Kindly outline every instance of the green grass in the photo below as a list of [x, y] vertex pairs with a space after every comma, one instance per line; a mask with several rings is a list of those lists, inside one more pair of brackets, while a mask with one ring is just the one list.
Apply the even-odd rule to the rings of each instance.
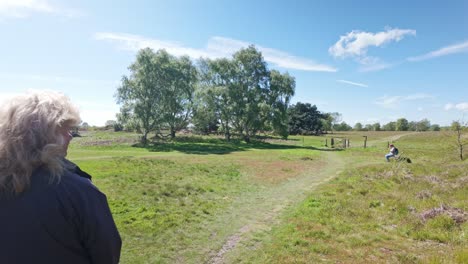
[[431, 219], [423, 220], [420, 215], [426, 211], [443, 205], [468, 211], [468, 186], [467, 182], [468, 162], [458, 162], [450, 149], [446, 146], [448, 138], [441, 137], [436, 133], [423, 133], [404, 137], [396, 142], [415, 163], [411, 164], [396, 162], [376, 164], [372, 159], [374, 155], [383, 161], [383, 152], [377, 148], [368, 150], [352, 149], [342, 153], [344, 158], [359, 157], [354, 160], [362, 160], [361, 155], [368, 159], [368, 165], [356, 165], [343, 172], [340, 176], [321, 186], [317, 192], [307, 198], [301, 205], [284, 216], [283, 223], [275, 227], [270, 241], [241, 261], [245, 263], [315, 263], [319, 262], [332, 263], [338, 262], [351, 263], [467, 263], [467, 241], [468, 222], [457, 223], [447, 214], [441, 214]]
[[[239, 235], [239, 242], [222, 256], [224, 263], [466, 263], [468, 259], [467, 222], [457, 223], [445, 213], [423, 221], [420, 217], [422, 213], [442, 205], [468, 211], [467, 162], [459, 162], [453, 146], [454, 137], [447, 132], [408, 133], [384, 132], [363, 132], [337, 133], [319, 137], [307, 136], [293, 136], [288, 140], [264, 137], [249, 144], [235, 139], [228, 143], [220, 137], [182, 136], [172, 141], [160, 141], [144, 146], [138, 145], [138, 135], [130, 133], [90, 132], [74, 140], [69, 151], [69, 158], [92, 175], [94, 183], [106, 194], [116, 222], [123, 239], [122, 263], [208, 263], [231, 238]], [[393, 142], [413, 163], [385, 162], [388, 142]], [[351, 139], [351, 149], [325, 148], [325, 138], [330, 145], [330, 137]], [[368, 136], [367, 148], [362, 148], [364, 134]], [[330, 178], [330, 182], [315, 186]], [[332, 178], [339, 169], [340, 175]]]
[[[93, 176], [93, 181], [107, 196], [115, 220], [123, 239], [122, 263], [200, 263], [206, 261], [215, 249], [222, 246], [227, 236], [239, 228], [241, 216], [237, 219], [229, 219], [230, 212], [252, 202], [253, 198], [282, 183], [301, 174], [306, 169], [320, 161], [318, 152], [310, 141], [306, 147], [298, 146], [294, 140], [271, 143], [264, 141], [258, 141], [248, 144], [235, 140], [227, 142], [220, 138], [208, 137], [180, 137], [173, 141], [160, 141], [143, 147], [139, 145], [135, 135], [126, 133], [96, 133], [90, 132], [79, 138], [74, 139], [69, 151], [69, 158]], [[271, 173], [273, 166], [275, 173]]]
[[[95, 182], [108, 197], [115, 219], [123, 238], [124, 244], [122, 259], [122, 263], [140, 263], [171, 262], [176, 261], [176, 254], [190, 259], [190, 254], [195, 254], [197, 247], [193, 245], [194, 237], [203, 235], [203, 227], [208, 225], [220, 210], [225, 210], [231, 201], [223, 198], [229, 196], [235, 196], [240, 192], [247, 192], [254, 187], [246, 185], [237, 166], [232, 164], [215, 165], [211, 164], [191, 164], [163, 159], [156, 159], [114, 158], [109, 160], [80, 163], [83, 169], [92, 172], [95, 176]], [[206, 236], [203, 243], [208, 243]]]

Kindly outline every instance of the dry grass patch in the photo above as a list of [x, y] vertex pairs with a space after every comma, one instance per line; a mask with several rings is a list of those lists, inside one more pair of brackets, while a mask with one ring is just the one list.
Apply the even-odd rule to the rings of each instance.
[[298, 158], [295, 160], [285, 160], [277, 159], [267, 160], [261, 157], [257, 158], [239, 158], [238, 163], [242, 166], [242, 170], [249, 175], [251, 175], [254, 179], [259, 181], [273, 184], [277, 184], [289, 179], [297, 177], [313, 171], [320, 170], [325, 164], [319, 160], [309, 157]]

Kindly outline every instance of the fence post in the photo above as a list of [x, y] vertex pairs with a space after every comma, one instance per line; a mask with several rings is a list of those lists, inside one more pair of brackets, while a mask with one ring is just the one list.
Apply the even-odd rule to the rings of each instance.
[[331, 138], [331, 143], [330, 143], [332, 148], [334, 148], [334, 138]]
[[364, 141], [364, 148], [366, 148], [367, 140], [367, 136], [362, 136], [365, 138]]

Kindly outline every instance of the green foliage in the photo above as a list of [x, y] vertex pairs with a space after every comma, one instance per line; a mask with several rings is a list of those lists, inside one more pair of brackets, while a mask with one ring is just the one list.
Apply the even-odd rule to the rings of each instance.
[[396, 129], [396, 122], [390, 122], [388, 123], [383, 126], [383, 130], [390, 131], [395, 131]]
[[395, 130], [398, 131], [408, 131], [409, 129], [409, 124], [408, 120], [404, 118], [401, 118], [396, 121], [396, 125]]
[[295, 84], [295, 79], [287, 73], [283, 74], [273, 69], [270, 73], [270, 79], [271, 77], [270, 86], [271, 92], [269, 96], [269, 103], [270, 107], [266, 107], [264, 111], [270, 111], [270, 118], [273, 130], [274, 133], [280, 136], [284, 139], [287, 139], [289, 132], [289, 125], [288, 108], [291, 98], [294, 94]]
[[175, 131], [186, 125], [191, 109], [192, 94], [196, 80], [196, 69], [192, 64], [188, 57], [183, 57], [177, 58], [169, 54], [164, 50], [160, 50], [155, 53], [149, 47], [138, 52], [136, 61], [129, 66], [130, 76], [123, 76], [121, 85], [117, 90], [116, 97], [118, 103], [122, 104], [119, 120], [125, 126], [128, 122], [132, 126], [140, 127], [143, 131], [142, 141], [146, 142], [148, 133], [166, 126], [170, 127], [170, 133], [173, 138], [175, 135]]
[[337, 124], [334, 126], [336, 131], [348, 131], [352, 130], [352, 127], [345, 122], [344, 121], [339, 124]]
[[362, 131], [363, 129], [363, 125], [362, 124], [358, 122], [359, 123], [356, 123], [353, 129], [356, 131]]
[[[294, 94], [295, 84], [294, 78], [288, 74], [282, 74], [277, 71], [269, 71], [262, 55], [253, 45], [235, 52], [232, 59], [202, 60], [200, 64], [201, 82], [199, 95], [198, 110], [196, 119], [198, 123], [202, 124], [213, 118], [218, 118], [221, 124], [221, 128], [224, 132], [226, 139], [230, 139], [231, 129], [241, 134], [246, 142], [259, 131], [271, 125], [275, 133], [287, 138], [287, 110], [290, 99]], [[215, 113], [210, 113], [207, 109], [214, 109]]]
[[290, 134], [294, 135], [301, 134], [307, 134], [305, 135], [314, 134], [321, 134], [323, 127], [322, 119], [328, 116], [323, 114], [318, 111], [317, 107], [308, 103], [303, 103], [299, 102], [290, 107], [288, 111], [290, 120], [289, 125]]

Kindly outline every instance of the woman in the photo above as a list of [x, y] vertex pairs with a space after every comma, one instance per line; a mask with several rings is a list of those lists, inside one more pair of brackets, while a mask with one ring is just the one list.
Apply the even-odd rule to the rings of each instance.
[[389, 145], [390, 148], [389, 153], [385, 155], [385, 157], [387, 161], [388, 162], [389, 162], [391, 157], [396, 157], [394, 156], [398, 155], [396, 147], [392, 144]]
[[69, 143], [72, 138], [69, 130], [81, 122], [77, 108], [73, 106], [67, 97], [59, 93], [47, 91], [48, 92], [35, 92], [13, 99], [0, 109], [0, 263], [65, 263], [69, 264], [100, 263], [118, 263], [120, 258], [121, 240], [113, 219], [105, 196], [91, 182], [91, 176], [81, 170], [73, 163], [65, 159]]

